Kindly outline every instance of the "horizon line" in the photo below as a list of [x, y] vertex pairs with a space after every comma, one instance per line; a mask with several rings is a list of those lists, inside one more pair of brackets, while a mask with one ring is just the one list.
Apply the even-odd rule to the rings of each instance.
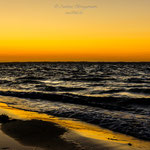
[[0, 61], [0, 65], [2, 63], [150, 63], [150, 61]]

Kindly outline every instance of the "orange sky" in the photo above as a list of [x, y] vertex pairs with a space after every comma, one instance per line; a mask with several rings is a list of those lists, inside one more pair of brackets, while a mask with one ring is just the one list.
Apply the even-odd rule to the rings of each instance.
[[[150, 8], [149, 10], [150, 0], [79, 0], [75, 2], [74, 0], [4, 0], [0, 0], [0, 16], [1, 20], [0, 25], [0, 61], [150, 61]], [[74, 11], [78, 13], [82, 12], [82, 14], [65, 14]], [[85, 7], [89, 6], [94, 8], [76, 8], [77, 5], [81, 7]]]

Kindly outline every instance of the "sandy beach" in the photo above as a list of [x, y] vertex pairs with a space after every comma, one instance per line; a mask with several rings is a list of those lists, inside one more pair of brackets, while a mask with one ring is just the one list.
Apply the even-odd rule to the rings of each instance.
[[0, 149], [10, 149], [21, 150], [19, 149], [29, 150], [34, 149], [39, 150], [43, 149], [48, 150], [106, 150], [138, 150], [142, 149], [149, 150], [150, 142], [143, 141], [132, 137], [117, 133], [89, 124], [75, 120], [60, 118], [58, 118], [44, 114], [17, 109], [11, 107], [4, 103], [0, 103], [0, 114], [5, 114], [9, 116], [13, 120], [11, 120], [6, 123], [1, 123], [0, 140]]
[[30, 120], [28, 121], [16, 120], [8, 123], [3, 124], [2, 127], [2, 131], [6, 134], [13, 138], [18, 140], [22, 145], [26, 145], [36, 148], [37, 147], [45, 149], [51, 149], [55, 150], [64, 149], [72, 150], [70, 149], [76, 149], [74, 145], [72, 145], [71, 141], [70, 143], [66, 141], [59, 137], [62, 135], [67, 131], [63, 128], [56, 126], [56, 124], [48, 122], [46, 122], [38, 120]]
[[56, 0], [0, 0], [0, 106], [0, 150], [150, 150], [150, 18], [150, 0]]

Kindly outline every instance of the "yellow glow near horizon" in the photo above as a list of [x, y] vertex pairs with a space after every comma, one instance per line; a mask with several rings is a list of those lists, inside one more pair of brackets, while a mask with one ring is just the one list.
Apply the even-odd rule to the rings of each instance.
[[[0, 28], [0, 61], [150, 61], [150, 10], [149, 8], [150, 4], [149, 0], [97, 0], [81, 0], [77, 2], [73, 0], [59, 0], [55, 1], [45, 0], [0, 0], [0, 15], [1, 19]], [[93, 8], [82, 9], [64, 8], [62, 7], [75, 7], [76, 5], [85, 6], [96, 6]], [[83, 14], [66, 14], [66, 12], [74, 10], [78, 12], [82, 11]]]

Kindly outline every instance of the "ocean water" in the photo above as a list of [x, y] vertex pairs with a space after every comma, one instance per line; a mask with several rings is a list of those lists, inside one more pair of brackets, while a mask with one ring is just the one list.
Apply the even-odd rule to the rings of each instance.
[[150, 141], [150, 63], [88, 63], [84, 62], [76, 63], [61, 63], [63, 62], [49, 63], [0, 63], [0, 102], [6, 103], [10, 106], [31, 111], [36, 111], [56, 116], [77, 119], [90, 123], [95, 124], [108, 129]]

